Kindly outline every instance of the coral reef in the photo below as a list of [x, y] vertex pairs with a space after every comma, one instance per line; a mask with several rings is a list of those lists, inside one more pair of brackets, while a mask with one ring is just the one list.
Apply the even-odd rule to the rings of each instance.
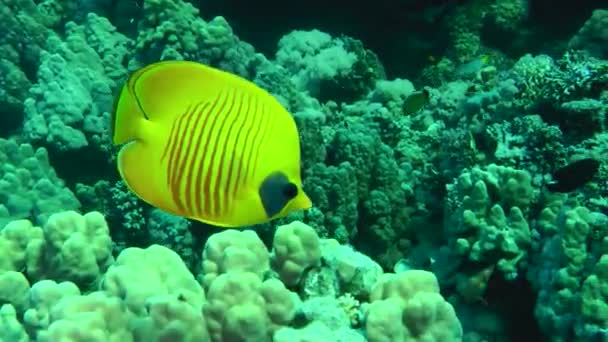
[[[339, 341], [348, 338], [363, 340], [362, 331], [354, 329], [365, 321], [368, 341], [383, 341], [389, 328], [394, 337], [404, 341], [414, 337], [458, 341], [462, 335], [462, 329], [451, 305], [440, 296], [437, 280], [431, 272], [413, 271], [398, 274], [384, 273], [372, 260], [367, 261], [376, 271], [371, 273], [364, 264], [353, 262], [362, 256], [350, 248], [345, 250], [334, 240], [321, 240], [312, 228], [299, 221], [278, 228], [273, 243], [275, 247], [272, 256], [253, 231], [228, 230], [212, 235], [206, 244], [203, 254], [202, 286], [175, 252], [158, 244], [146, 248], [130, 247], [122, 250], [115, 260], [110, 256], [110, 240], [104, 218], [98, 211], [81, 215], [70, 211], [52, 214], [44, 228], [35, 227], [27, 220], [12, 221], [2, 231], [6, 249], [11, 257], [4, 260], [0, 275], [3, 320], [0, 326], [0, 336], [28, 341], [30, 337], [40, 341], [72, 340], [77, 341], [141, 341], [173, 339], [183, 341], [255, 341], [278, 340], [305, 341], [310, 333], [317, 336], [328, 329]], [[337, 281], [342, 285], [334, 295], [302, 297], [311, 282], [299, 281], [297, 277], [321, 267], [321, 259], [327, 260], [329, 277], [316, 280], [322, 282]], [[87, 231], [94, 242], [93, 249], [80, 238]], [[58, 235], [70, 238], [63, 243], [64, 248], [54, 248]], [[366, 310], [354, 296], [373, 302]], [[395, 314], [409, 316], [405, 322], [391, 317]], [[314, 253], [304, 253], [302, 246], [313, 246]], [[19, 240], [29, 240], [28, 245], [18, 245]], [[256, 253], [263, 261], [249, 259]], [[68, 233], [74, 229], [82, 229], [79, 233]], [[293, 247], [283, 250], [286, 242]]]
[[[181, 0], [112, 1], [6, 0], [0, 4], [0, 222], [0, 341], [446, 341], [604, 341], [608, 335], [607, 293], [608, 242], [607, 151], [608, 78], [606, 9], [594, 8], [567, 37], [536, 44], [547, 36], [533, 22], [539, 11], [527, 0], [405, 3], [434, 19], [442, 56], [429, 56], [427, 67], [413, 76], [390, 74], [368, 40], [303, 25], [277, 38], [273, 53], [262, 54], [255, 43], [238, 37], [244, 29], [235, 18], [207, 16], [196, 2]], [[247, 78], [274, 95], [294, 117], [300, 134], [303, 185], [314, 207], [270, 223], [236, 229], [223, 229], [171, 215], [146, 204], [128, 190], [116, 171], [116, 151], [110, 140], [114, 96], [133, 71], [150, 63], [173, 59], [197, 61]], [[593, 179], [570, 193], [551, 193], [547, 187], [555, 170], [581, 158], [594, 158], [601, 165]], [[428, 32], [405, 32], [403, 47], [423, 43]], [[429, 94], [423, 106], [412, 113], [403, 107], [420, 94]]]

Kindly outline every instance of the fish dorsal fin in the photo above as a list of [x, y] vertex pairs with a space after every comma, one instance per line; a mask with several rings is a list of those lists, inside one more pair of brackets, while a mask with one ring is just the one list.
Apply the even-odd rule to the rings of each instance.
[[225, 84], [225, 77], [231, 77], [226, 73], [198, 63], [183, 61], [163, 61], [146, 66], [134, 73], [128, 80], [128, 88], [138, 106], [147, 120], [154, 121], [171, 121], [181, 114], [190, 106], [197, 103], [210, 101], [216, 97], [221, 89], [220, 84]]

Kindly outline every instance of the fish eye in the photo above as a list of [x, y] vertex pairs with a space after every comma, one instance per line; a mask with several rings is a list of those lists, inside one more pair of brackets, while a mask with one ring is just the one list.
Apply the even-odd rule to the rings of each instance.
[[298, 193], [298, 189], [296, 185], [293, 183], [287, 183], [283, 189], [283, 195], [288, 198], [290, 199], [296, 197]]

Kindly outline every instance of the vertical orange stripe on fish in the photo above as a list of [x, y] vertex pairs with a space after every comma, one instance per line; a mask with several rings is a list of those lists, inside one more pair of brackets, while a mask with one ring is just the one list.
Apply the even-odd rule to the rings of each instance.
[[167, 176], [168, 174], [168, 187], [172, 197], [173, 202], [181, 213], [185, 213], [185, 209], [179, 197], [179, 188], [175, 181], [179, 165], [179, 161], [181, 157], [181, 152], [183, 144], [184, 136], [183, 132], [187, 125], [187, 119], [191, 114], [194, 109], [193, 106], [189, 106], [187, 111], [177, 118], [178, 123], [173, 135], [174, 144], [171, 148], [169, 155], [169, 159], [167, 167], [168, 169]]
[[[191, 133], [190, 146], [193, 146], [192, 152], [188, 154], [188, 164], [185, 166], [186, 170], [184, 193], [186, 197], [185, 201], [186, 201], [190, 215], [196, 211], [196, 194], [200, 192], [193, 188], [193, 180], [196, 176], [195, 172], [195, 165], [200, 159], [200, 142], [202, 137], [206, 116], [205, 116], [207, 107], [211, 104], [205, 103], [203, 104], [199, 104], [191, 126]], [[195, 139], [197, 143], [194, 143]]]
[[[260, 150], [264, 144], [269, 132], [269, 124], [271, 119], [271, 115], [264, 104], [260, 104], [260, 105], [256, 107], [256, 112], [260, 113], [261, 118], [259, 121], [262, 123], [257, 131], [262, 133], [257, 135], [255, 140], [252, 143], [252, 159], [251, 161], [252, 165], [257, 165], [260, 152]], [[248, 178], [253, 178], [255, 174], [255, 169], [252, 169], [252, 173], [247, 175]]]
[[191, 129], [192, 123], [192, 119], [197, 112], [198, 106], [193, 106], [190, 112], [182, 118], [183, 122], [178, 133], [181, 136], [176, 150], [176, 157], [172, 181], [172, 192], [174, 197], [177, 201], [177, 205], [186, 213], [190, 213], [187, 202], [185, 202], [184, 190], [183, 186], [184, 184], [183, 180], [185, 169], [189, 156], [193, 138]]
[[[181, 125], [183, 121], [183, 117], [191, 110], [191, 106], [189, 105], [185, 112], [181, 115], [175, 118], [169, 136], [165, 149], [168, 153], [168, 155], [164, 156], [170, 158], [167, 162], [167, 186], [170, 187], [172, 178], [173, 169], [172, 167], [175, 160], [175, 151], [179, 135], [179, 131], [181, 130]], [[162, 156], [161, 161], [165, 158]]]
[[201, 170], [204, 166], [205, 154], [206, 156], [205, 150], [201, 148], [201, 144], [206, 133], [205, 132], [206, 127], [211, 114], [218, 104], [217, 98], [213, 103], [207, 103], [200, 111], [199, 115], [204, 118], [201, 124], [197, 126], [197, 138], [194, 152], [193, 161], [190, 167], [190, 172], [192, 172], [192, 177], [190, 177], [187, 186], [187, 188], [191, 189], [191, 198], [193, 214], [201, 215], [201, 202], [203, 198], [203, 192], [200, 186], [202, 174]]
[[226, 104], [227, 98], [221, 91], [205, 115], [213, 120], [208, 124], [206, 120], [202, 128], [203, 130], [201, 135], [203, 144], [201, 151], [206, 152], [201, 154], [198, 166], [196, 169], [196, 176], [194, 189], [199, 193], [198, 199], [196, 202], [196, 211], [199, 216], [207, 215], [208, 213], [203, 207], [210, 201], [209, 188], [204, 186], [203, 179], [212, 166], [209, 150], [209, 145], [212, 134], [219, 116], [221, 115], [222, 109]]
[[206, 136], [205, 151], [209, 152], [208, 162], [204, 171], [205, 175], [203, 185], [206, 200], [203, 204], [204, 208], [204, 213], [211, 216], [213, 203], [212, 199], [214, 196], [211, 189], [211, 184], [216, 171], [215, 163], [217, 146], [217, 138], [210, 146], [209, 143], [213, 137], [222, 134], [218, 124], [218, 119], [224, 115], [229, 98], [228, 94], [222, 94], [224, 99], [221, 105], [214, 114], [214, 120], [207, 132]]
[[249, 98], [246, 94], [242, 92], [238, 94], [240, 106], [238, 111], [242, 119], [235, 128], [237, 129], [234, 135], [234, 144], [229, 157], [230, 162], [229, 171], [226, 182], [225, 195], [224, 199], [225, 201], [224, 206], [229, 210], [230, 204], [235, 200], [238, 178], [240, 174], [240, 170], [242, 167], [242, 155], [237, 157], [236, 152], [237, 150], [241, 150], [239, 144], [241, 140], [244, 127], [247, 123], [247, 119], [250, 117], [249, 112]]
[[[175, 144], [175, 139], [174, 133], [177, 126], [177, 124], [178, 120], [173, 120], [173, 123], [169, 132], [168, 139], [166, 143], [160, 158], [161, 163], [163, 162], [168, 155], [169, 152], [171, 147]], [[189, 105], [185, 112], [188, 112], [190, 107]]]
[[[201, 202], [208, 199], [208, 195], [206, 190], [201, 188], [202, 178], [204, 174], [203, 170], [205, 169], [205, 159], [208, 155], [207, 150], [209, 139], [210, 130], [208, 125], [210, 118], [213, 118], [211, 125], [212, 126], [217, 118], [217, 114], [218, 106], [220, 106], [221, 94], [217, 96], [209, 108], [201, 113], [205, 118], [201, 128], [197, 143], [197, 148], [200, 152], [197, 160], [199, 165], [193, 167], [193, 171], [195, 176], [193, 189], [191, 190], [195, 191], [194, 209], [197, 215], [199, 216], [203, 215]], [[201, 143], [203, 143], [203, 148], [199, 147]]]
[[219, 187], [225, 170], [223, 169], [224, 165], [221, 154], [217, 153], [221, 145], [226, 145], [226, 124], [229, 118], [233, 116], [233, 110], [235, 107], [236, 101], [236, 97], [234, 93], [229, 93], [230, 101], [230, 105], [221, 113], [222, 117], [221, 125], [220, 126], [215, 137], [215, 142], [213, 146], [212, 156], [213, 164], [213, 171], [210, 184], [213, 201], [212, 202], [213, 207], [212, 212], [213, 217], [218, 217], [223, 210], [219, 191]]
[[250, 109], [253, 119], [254, 124], [251, 129], [254, 133], [250, 140], [246, 141], [246, 149], [244, 152], [243, 158], [246, 159], [246, 166], [244, 172], [243, 184], [249, 184], [250, 181], [249, 176], [252, 164], [251, 164], [254, 146], [258, 136], [260, 132], [260, 128], [262, 123], [260, 119], [260, 114], [258, 111], [257, 99], [255, 97]]
[[192, 205], [189, 199], [189, 191], [188, 187], [189, 180], [188, 178], [192, 171], [188, 168], [192, 159], [193, 148], [193, 144], [195, 137], [195, 129], [196, 121], [200, 116], [200, 106], [198, 105], [194, 107], [191, 115], [187, 118], [187, 126], [183, 133], [187, 138], [186, 142], [187, 144], [180, 163], [180, 170], [178, 182], [180, 191], [180, 198], [185, 205], [187, 211], [190, 215], [192, 212]]
[[243, 107], [242, 94], [234, 92], [233, 97], [233, 104], [235, 103], [237, 107], [232, 107], [230, 111], [226, 113], [226, 121], [231, 120], [227, 130], [222, 130], [224, 139], [222, 143], [222, 152], [219, 160], [220, 166], [217, 179], [214, 190], [217, 195], [217, 210], [216, 217], [221, 217], [229, 211], [228, 204], [229, 193], [228, 192], [233, 164], [233, 152], [227, 157], [227, 149], [229, 148], [234, 152], [236, 148], [235, 144], [236, 140], [234, 133], [234, 129], [235, 125], [239, 119]]

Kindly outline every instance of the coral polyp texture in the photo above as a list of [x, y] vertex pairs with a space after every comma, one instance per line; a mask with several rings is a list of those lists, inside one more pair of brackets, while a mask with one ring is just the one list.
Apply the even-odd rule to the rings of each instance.
[[[27, 220], [12, 221], [2, 231], [2, 240], [7, 252], [0, 279], [4, 289], [0, 293], [4, 302], [0, 310], [3, 314], [0, 336], [7, 341], [27, 341], [31, 338], [42, 341], [148, 341], [152, 340], [209, 341], [303, 341], [327, 338], [326, 331], [330, 332], [336, 340], [353, 339], [364, 340], [364, 333], [358, 328], [365, 320], [368, 328], [367, 338], [371, 341], [385, 341], [390, 335], [404, 341], [416, 338], [457, 341], [462, 335], [462, 328], [452, 305], [441, 296], [436, 277], [429, 271], [413, 270], [397, 274], [383, 273], [377, 264], [368, 258], [369, 266], [352, 265], [351, 260], [362, 257], [353, 249], [342, 250], [336, 240], [320, 238], [313, 228], [299, 221], [278, 227], [272, 244], [277, 247], [271, 255], [254, 231], [225, 230], [210, 236], [204, 248], [204, 259], [216, 259], [222, 266], [211, 261], [198, 273], [191, 272], [179, 255], [170, 249], [156, 244], [144, 248], [130, 247], [123, 249], [114, 260], [111, 255], [111, 241], [106, 221], [100, 212], [91, 212], [81, 215], [73, 211], [54, 213], [43, 227], [37, 227]], [[353, 266], [378, 269], [373, 281], [357, 281], [352, 278]], [[335, 260], [327, 269], [325, 277], [316, 277], [308, 281], [295, 281], [308, 276], [313, 267], [319, 267], [323, 259]], [[302, 294], [337, 285], [335, 293], [318, 293], [307, 298]], [[58, 248], [52, 247], [60, 234], [73, 235]], [[287, 242], [294, 246], [291, 251], [276, 252]], [[310, 314], [307, 310], [331, 310], [322, 315]], [[87, 233], [96, 241], [91, 245], [82, 239]], [[294, 328], [305, 323], [318, 330]], [[302, 254], [303, 247], [312, 246], [312, 253]], [[366, 307], [350, 293], [372, 304]], [[394, 319], [394, 315], [409, 315], [408, 320]], [[269, 263], [270, 258], [281, 262]], [[333, 245], [325, 249], [320, 245]], [[202, 285], [196, 278], [204, 279]]]
[[[350, 2], [296, 3], [164, 0], [122, 1], [1, 0], [0, 15], [0, 342], [349, 342], [608, 341], [608, 121], [608, 8], [599, 3], [565, 2], [555, 5], [527, 0]], [[253, 226], [232, 226], [206, 212], [234, 210], [239, 203], [237, 222], [264, 222]], [[148, 162], [161, 155], [167, 158], [168, 188], [159, 189], [159, 166]], [[191, 215], [166, 212], [185, 195]], [[202, 105], [196, 110], [178, 107], [192, 93]], [[205, 110], [213, 99], [231, 102], [230, 109]], [[165, 65], [196, 66], [178, 77]], [[197, 79], [203, 67], [218, 79]], [[166, 139], [165, 152], [154, 149]]]

